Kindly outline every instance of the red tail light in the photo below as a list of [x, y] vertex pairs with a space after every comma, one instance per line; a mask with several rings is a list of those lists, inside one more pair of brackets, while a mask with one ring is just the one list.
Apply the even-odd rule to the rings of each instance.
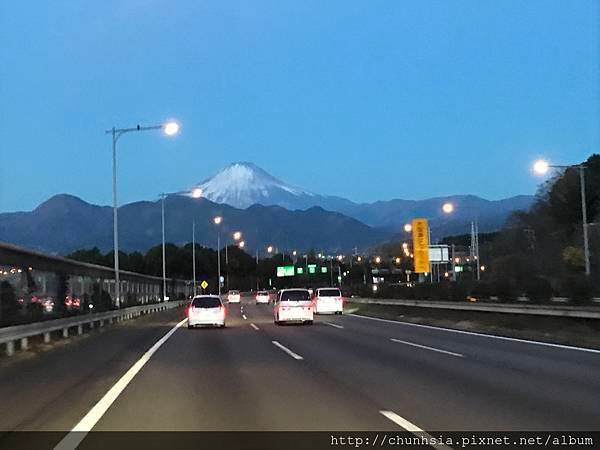
[[227, 313], [227, 309], [222, 305], [220, 308], [221, 311], [224, 317], [226, 317]]

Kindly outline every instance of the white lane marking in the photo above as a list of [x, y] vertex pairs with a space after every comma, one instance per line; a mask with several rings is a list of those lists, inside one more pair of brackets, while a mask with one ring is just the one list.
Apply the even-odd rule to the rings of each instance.
[[297, 360], [303, 360], [303, 357], [295, 353], [286, 347], [281, 344], [277, 341], [272, 341], [272, 342], [274, 345], [282, 350], [292, 357]]
[[258, 331], [259, 329], [260, 328], [253, 323], [250, 323], [250, 325], [254, 330]]
[[187, 317], [176, 325], [150, 348], [111, 388], [65, 437], [56, 445], [55, 450], [64, 450], [76, 448], [102, 417], [113, 403], [132, 380], [153, 355], [173, 334], [176, 330], [187, 322]]
[[364, 316], [356, 314], [347, 314], [347, 315], [358, 318], [373, 320], [402, 325], [418, 327], [456, 333], [461, 334], [477, 336], [486, 338], [502, 340], [537, 345], [563, 349], [587, 352], [600, 354], [600, 350], [595, 349], [558, 344], [522, 339], [475, 332], [467, 331], [435, 326], [418, 324], [407, 322]]
[[341, 325], [340, 325], [333, 323], [324, 321], [323, 323], [327, 325], [331, 326], [335, 328], [342, 329], [344, 329], [345, 328]]
[[[387, 418], [405, 430], [410, 432], [420, 437], [424, 436], [431, 442], [432, 436], [414, 424], [402, 417], [392, 411], [381, 410], [380, 413]], [[434, 448], [442, 450], [447, 450], [451, 448], [443, 444], [432, 445], [433, 449]]]
[[246, 315], [242, 314], [243, 319], [246, 320], [247, 320], [247, 319]]
[[447, 354], [453, 356], [460, 357], [464, 357], [464, 355], [463, 354], [451, 352], [449, 351], [436, 348], [418, 344], [407, 341], [391, 338], [390, 340], [394, 342], [416, 347], [441, 353]]

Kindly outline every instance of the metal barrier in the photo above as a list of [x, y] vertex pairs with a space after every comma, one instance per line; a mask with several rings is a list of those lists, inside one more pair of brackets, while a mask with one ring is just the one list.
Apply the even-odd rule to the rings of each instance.
[[405, 306], [454, 310], [476, 311], [502, 313], [534, 315], [568, 317], [594, 319], [600, 319], [600, 307], [584, 307], [557, 305], [522, 305], [473, 303], [466, 303], [420, 300], [390, 299], [356, 298], [348, 298], [348, 302], [383, 305]]
[[96, 322], [100, 328], [107, 322], [121, 321], [137, 317], [142, 315], [174, 308], [181, 306], [187, 303], [190, 300], [182, 300], [130, 307], [118, 310], [101, 313], [82, 315], [71, 317], [0, 328], [0, 344], [6, 344], [6, 355], [13, 356], [15, 349], [15, 342], [20, 341], [20, 350], [26, 350], [29, 344], [28, 340], [30, 337], [42, 335], [45, 343], [51, 342], [51, 333], [62, 329], [63, 338], [69, 337], [69, 329], [77, 326], [77, 335], [83, 334], [83, 326], [87, 324], [89, 329], [94, 329]]

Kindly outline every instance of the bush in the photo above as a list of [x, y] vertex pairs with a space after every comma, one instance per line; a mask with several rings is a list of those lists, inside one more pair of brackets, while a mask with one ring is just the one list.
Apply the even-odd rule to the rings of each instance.
[[519, 292], [515, 285], [511, 282], [507, 280], [503, 280], [497, 279], [492, 284], [492, 292], [502, 301], [514, 301], [519, 296]]
[[488, 282], [484, 281], [477, 281], [471, 289], [470, 295], [478, 299], [488, 299], [494, 294], [494, 290]]
[[554, 293], [553, 289], [549, 281], [544, 278], [538, 276], [534, 276], [526, 280], [523, 284], [524, 291], [526, 296], [528, 297], [530, 301], [536, 303], [549, 302]]
[[470, 283], [463, 281], [458, 281], [452, 283], [450, 287], [450, 300], [459, 302], [466, 301], [468, 295], [470, 290]]
[[569, 297], [574, 304], [580, 305], [585, 304], [590, 302], [593, 292], [593, 286], [591, 281], [585, 276], [581, 275], [582, 276], [570, 276], [563, 281], [560, 291], [561, 295]]

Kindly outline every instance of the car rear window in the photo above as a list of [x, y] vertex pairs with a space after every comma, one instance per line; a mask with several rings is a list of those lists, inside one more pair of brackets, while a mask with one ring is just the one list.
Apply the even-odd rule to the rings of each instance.
[[257, 295], [269, 295], [267, 291], [261, 291], [257, 293], [259, 294]]
[[296, 291], [288, 291], [282, 292], [281, 297], [281, 301], [308, 301], [310, 300], [310, 296], [308, 291], [306, 290], [300, 290]]
[[321, 289], [318, 294], [319, 296], [324, 297], [340, 297], [341, 293], [339, 289]]
[[198, 298], [195, 298], [193, 301], [192, 306], [198, 308], [211, 308], [220, 307], [221, 303], [220, 299], [212, 297], [202, 297]]
[[240, 294], [239, 293], [239, 291], [231, 290], [233, 291], [229, 291], [229, 294], [236, 295]]

